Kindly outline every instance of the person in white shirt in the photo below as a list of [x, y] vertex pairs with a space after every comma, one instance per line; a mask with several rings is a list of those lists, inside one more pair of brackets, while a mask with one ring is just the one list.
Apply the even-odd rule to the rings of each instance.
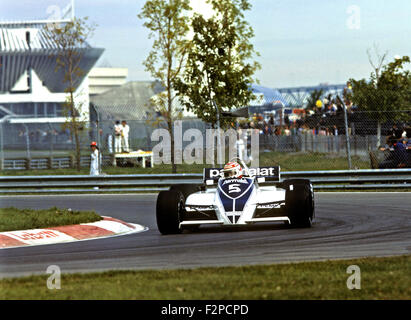
[[113, 136], [112, 134], [108, 134], [107, 137], [107, 141], [108, 149], [109, 153], [113, 153]]
[[129, 152], [129, 134], [130, 128], [127, 124], [125, 120], [123, 120], [122, 123], [122, 138], [123, 152]]
[[114, 127], [114, 152], [117, 153], [121, 153], [122, 134], [122, 126], [120, 125], [120, 121], [116, 121], [116, 123]]
[[242, 160], [247, 162], [247, 152], [246, 148], [247, 136], [247, 132], [242, 130], [240, 127], [238, 130], [238, 135], [236, 143], [237, 150], [237, 154], [238, 158]]
[[92, 151], [91, 155], [90, 170], [90, 175], [99, 175], [100, 173], [101, 155], [99, 151], [99, 149], [96, 142], [92, 142], [90, 145]]
[[336, 125], [334, 125], [333, 128], [333, 134], [334, 136], [338, 136], [338, 129]]

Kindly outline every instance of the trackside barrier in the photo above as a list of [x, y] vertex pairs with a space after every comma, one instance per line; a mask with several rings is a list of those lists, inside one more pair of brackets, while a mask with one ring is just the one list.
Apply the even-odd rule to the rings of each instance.
[[[3, 170], [21, 170], [34, 169], [38, 170], [51, 169], [74, 168], [74, 158], [66, 157], [61, 157], [57, 156], [55, 157], [37, 158], [27, 159], [29, 158], [15, 159], [5, 159], [3, 162]], [[84, 168], [90, 168], [90, 156], [80, 156], [80, 166]], [[113, 162], [112, 158], [108, 155], [104, 155], [102, 159], [104, 164]]]
[[[125, 175], [107, 175], [93, 176], [87, 175], [43, 176], [6, 176], [0, 177], [0, 194], [21, 193], [64, 193], [99, 192], [156, 192], [168, 189], [168, 187], [174, 184], [202, 183], [202, 173], [187, 173], [185, 174], [147, 174]], [[394, 189], [411, 188], [411, 169], [371, 169], [367, 170], [346, 170], [324, 171], [303, 171], [281, 172], [281, 180], [293, 178], [305, 178], [310, 179], [315, 189], [331, 189], [335, 190], [352, 189]]]

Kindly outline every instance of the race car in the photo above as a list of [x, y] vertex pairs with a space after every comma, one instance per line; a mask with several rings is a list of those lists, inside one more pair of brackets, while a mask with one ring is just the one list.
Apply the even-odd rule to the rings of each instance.
[[311, 227], [315, 216], [315, 208], [313, 187], [309, 179], [289, 179], [281, 181], [279, 166], [270, 167], [248, 168], [244, 162], [239, 159], [232, 160], [222, 168], [205, 168], [203, 174], [203, 184], [180, 184], [171, 186], [169, 190], [160, 192], [157, 199], [156, 208], [156, 216], [158, 229], [161, 234], [177, 234], [185, 230], [193, 231], [201, 225], [245, 226], [261, 222], [281, 222], [293, 227]]

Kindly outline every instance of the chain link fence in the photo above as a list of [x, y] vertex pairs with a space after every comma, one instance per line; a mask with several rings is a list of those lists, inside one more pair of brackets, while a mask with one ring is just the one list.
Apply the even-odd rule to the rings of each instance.
[[[258, 158], [260, 166], [279, 165], [285, 171], [387, 168], [411, 168], [411, 147], [411, 111], [382, 112], [367, 112], [352, 108], [348, 109], [346, 115], [342, 108], [324, 108], [311, 111], [301, 108], [253, 108], [249, 107], [249, 118], [232, 118], [231, 127], [239, 133], [236, 145], [238, 151], [242, 145], [244, 157], [252, 154], [251, 131], [258, 132]], [[162, 141], [152, 139], [155, 130], [168, 128], [164, 122], [151, 122], [144, 120], [118, 119], [125, 120], [130, 129], [128, 136], [115, 138], [115, 120], [95, 121], [80, 127], [81, 171], [75, 170], [75, 144], [73, 136], [61, 123], [31, 123], [7, 121], [0, 122], [0, 134], [1, 170], [2, 174], [88, 174], [91, 160], [90, 141], [96, 141], [102, 154], [100, 172], [104, 174], [165, 173], [172, 173], [172, 164], [156, 164], [150, 152]], [[184, 139], [184, 134], [193, 128], [202, 141], [202, 161], [190, 164], [183, 162], [177, 165], [177, 172], [202, 172], [202, 167], [215, 165], [206, 162], [205, 152], [207, 131], [211, 126], [197, 119], [182, 119], [181, 135], [175, 138], [183, 151], [192, 143], [192, 139]], [[228, 149], [233, 142], [226, 140], [224, 161], [228, 161]]]

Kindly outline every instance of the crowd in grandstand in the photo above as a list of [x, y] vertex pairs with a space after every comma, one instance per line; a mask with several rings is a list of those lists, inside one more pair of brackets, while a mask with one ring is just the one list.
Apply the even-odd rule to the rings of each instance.
[[[322, 108], [314, 113], [303, 113], [302, 116], [289, 116], [287, 115], [276, 117], [272, 114], [268, 116], [261, 113], [253, 114], [248, 121], [240, 122], [240, 127], [244, 129], [258, 129], [266, 144], [271, 141], [269, 137], [282, 136], [295, 136], [307, 134], [318, 136], [332, 136], [345, 135], [345, 128], [343, 124], [343, 118], [339, 117], [339, 128], [334, 121], [330, 121], [341, 110], [331, 101]], [[380, 168], [392, 168], [411, 167], [411, 128], [410, 123], [403, 123], [401, 124], [394, 124], [390, 130], [385, 130], [383, 136], [386, 136], [386, 145], [378, 150], [385, 152], [385, 159], [379, 164]], [[355, 134], [355, 127], [353, 132], [350, 126], [348, 127], [349, 134]], [[354, 108], [349, 108], [349, 114], [355, 113]], [[364, 127], [371, 127], [368, 123], [364, 122]], [[289, 140], [291, 144], [298, 140]]]
[[385, 159], [379, 164], [379, 168], [383, 169], [386, 168], [402, 168], [411, 167], [411, 127], [401, 127], [394, 125], [390, 131], [390, 135], [386, 137], [386, 142], [385, 146], [381, 147], [380, 150], [385, 152]]

